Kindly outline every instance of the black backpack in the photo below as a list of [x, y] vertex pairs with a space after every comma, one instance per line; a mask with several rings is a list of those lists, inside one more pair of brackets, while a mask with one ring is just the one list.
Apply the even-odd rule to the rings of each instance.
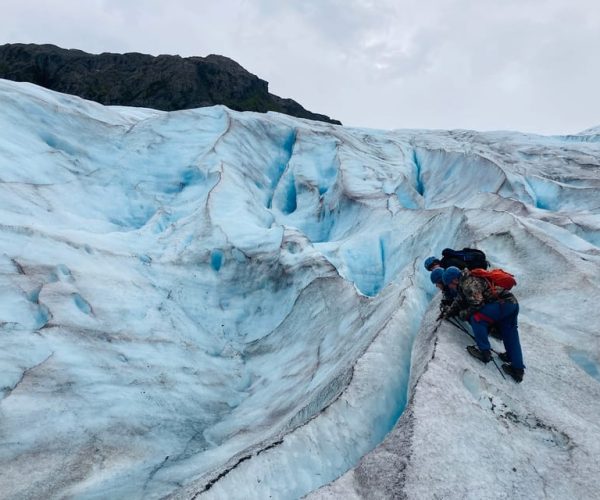
[[444, 260], [450, 265], [456, 265], [458, 260], [463, 263], [463, 266], [455, 266], [458, 267], [466, 267], [469, 269], [487, 269], [489, 265], [485, 253], [481, 250], [469, 248], [464, 248], [461, 250], [454, 250], [446, 247], [442, 252], [442, 267], [444, 267]]

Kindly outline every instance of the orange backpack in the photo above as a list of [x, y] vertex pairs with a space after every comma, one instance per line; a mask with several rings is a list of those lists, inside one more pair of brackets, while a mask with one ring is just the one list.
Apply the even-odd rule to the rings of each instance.
[[511, 274], [501, 269], [483, 270], [485, 269], [474, 269], [470, 270], [470, 274], [474, 276], [483, 278], [487, 280], [489, 284], [493, 287], [497, 286], [502, 288], [506, 290], [510, 290], [517, 284], [514, 275]]

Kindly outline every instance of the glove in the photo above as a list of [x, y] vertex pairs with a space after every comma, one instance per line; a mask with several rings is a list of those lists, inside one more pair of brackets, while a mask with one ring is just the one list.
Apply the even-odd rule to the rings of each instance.
[[448, 305], [440, 305], [440, 313], [437, 318], [437, 320], [445, 319], [448, 317], [449, 307]]

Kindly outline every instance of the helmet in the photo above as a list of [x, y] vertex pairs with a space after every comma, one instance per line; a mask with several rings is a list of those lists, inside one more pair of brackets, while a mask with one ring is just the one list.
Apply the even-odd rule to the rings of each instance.
[[433, 270], [430, 275], [430, 279], [432, 283], [436, 285], [443, 282], [444, 269], [440, 267]]
[[448, 285], [455, 279], [460, 278], [460, 277], [462, 273], [460, 269], [456, 267], [452, 266], [450, 266], [444, 271], [443, 276], [443, 281], [444, 285]]
[[430, 271], [432, 266], [437, 263], [438, 264], [440, 263], [439, 259], [433, 256], [432, 256], [425, 259], [424, 264], [425, 269], [428, 271]]

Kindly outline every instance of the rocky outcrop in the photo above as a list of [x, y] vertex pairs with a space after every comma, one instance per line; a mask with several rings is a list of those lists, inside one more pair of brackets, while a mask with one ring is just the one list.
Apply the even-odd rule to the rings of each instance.
[[291, 99], [281, 98], [268, 92], [268, 83], [247, 71], [236, 62], [224, 56], [212, 55], [205, 57], [183, 57], [168, 55], [153, 56], [137, 53], [116, 54], [112, 53], [91, 54], [78, 50], [69, 50], [50, 45], [22, 44], [7, 44], [0, 46], [0, 78], [16, 81], [30, 82], [55, 91], [75, 95], [107, 105], [120, 105], [144, 107], [168, 111], [187, 109], [223, 104], [234, 110], [263, 112], [274, 111], [302, 118], [341, 124], [325, 115], [310, 112]]

